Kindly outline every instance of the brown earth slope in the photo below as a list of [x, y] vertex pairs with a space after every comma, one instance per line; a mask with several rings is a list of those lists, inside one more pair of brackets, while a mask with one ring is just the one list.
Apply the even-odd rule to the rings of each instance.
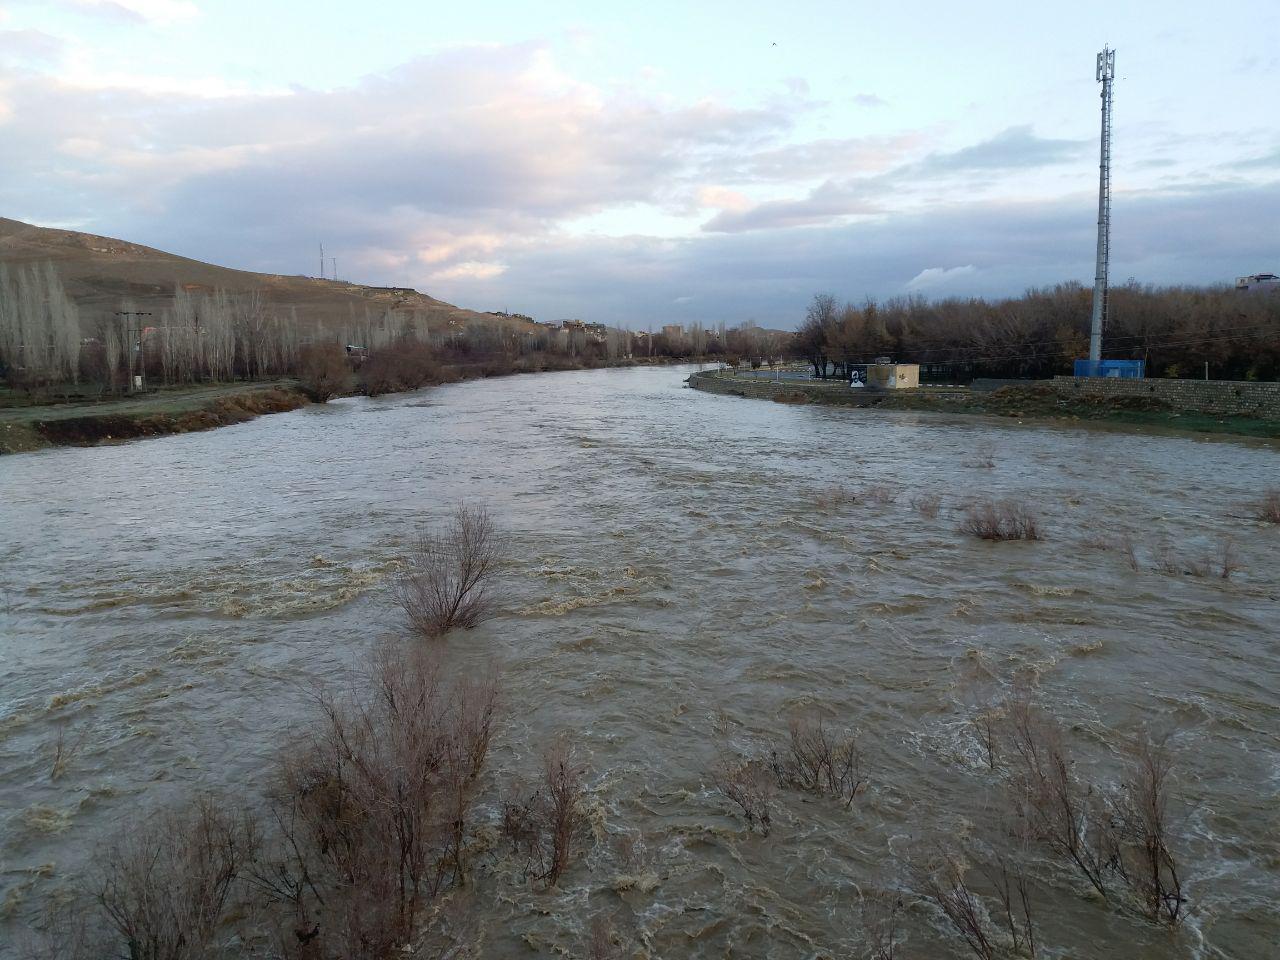
[[11, 265], [48, 261], [54, 264], [69, 294], [75, 301], [87, 329], [131, 299], [138, 310], [159, 312], [170, 305], [177, 284], [196, 295], [220, 289], [235, 293], [260, 292], [270, 313], [287, 314], [294, 307], [300, 322], [308, 325], [339, 326], [387, 311], [414, 312], [432, 327], [443, 326], [451, 319], [467, 323], [495, 317], [457, 307], [408, 288], [369, 287], [349, 282], [249, 272], [217, 266], [125, 241], [79, 232], [41, 227], [0, 217], [0, 261]]

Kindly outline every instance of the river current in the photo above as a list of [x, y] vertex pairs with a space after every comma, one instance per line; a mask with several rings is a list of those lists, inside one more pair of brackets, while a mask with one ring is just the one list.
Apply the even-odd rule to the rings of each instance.
[[[306, 716], [314, 683], [340, 681], [378, 639], [405, 633], [386, 586], [417, 527], [444, 519], [461, 500], [489, 506], [508, 556], [501, 615], [441, 643], [448, 669], [459, 673], [499, 666], [502, 712], [489, 776], [533, 775], [542, 745], [566, 731], [589, 769], [590, 835], [556, 891], [520, 886], [497, 868], [475, 895], [489, 957], [580, 955], [587, 918], [604, 910], [647, 957], [862, 957], [864, 893], [910, 887], [905, 851], [930, 839], [991, 832], [1001, 803], [969, 722], [976, 702], [1020, 679], [1065, 726], [1082, 774], [1105, 783], [1140, 732], [1168, 733], [1177, 765], [1176, 839], [1192, 914], [1175, 932], [1086, 898], [1078, 880], [1043, 855], [1036, 922], [1044, 956], [1130, 959], [1280, 957], [1280, 531], [1250, 518], [1248, 504], [1280, 479], [1280, 452], [1273, 444], [946, 415], [786, 405], [703, 394], [682, 386], [692, 367], [523, 375], [373, 399], [349, 398], [206, 433], [0, 458], [0, 945], [53, 899], [74, 892], [94, 849], [146, 811], [204, 787], [259, 796], [284, 733]], [[768, 838], [749, 831], [711, 781], [718, 756], [766, 752], [802, 714], [858, 730], [869, 786], [851, 807], [782, 790]], [[1021, 498], [1043, 517], [1043, 542], [987, 544], [959, 532], [962, 506], [982, 496]], [[910, 906], [905, 958], [966, 956], [932, 911]], [[1219, 557], [1226, 543], [1237, 567], [1229, 578], [1181, 572]], [[1096, 543], [1127, 534], [1138, 565]], [[877, 494], [832, 504], [834, 486]], [[941, 499], [933, 518], [910, 506], [928, 494]], [[68, 760], [52, 769], [60, 729]]]

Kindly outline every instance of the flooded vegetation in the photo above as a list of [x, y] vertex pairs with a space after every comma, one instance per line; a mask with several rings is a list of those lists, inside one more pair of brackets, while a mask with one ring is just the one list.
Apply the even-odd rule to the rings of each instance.
[[[1274, 444], [1107, 431], [926, 413], [749, 402], [682, 389], [686, 368], [553, 373], [457, 384], [422, 393], [341, 399], [213, 432], [4, 458], [0, 465], [9, 537], [0, 551], [0, 956], [100, 955], [106, 939], [154, 943], [150, 956], [276, 956], [871, 957], [877, 960], [1080, 956], [1121, 959], [1265, 957], [1279, 940], [1280, 844], [1273, 811], [1280, 778], [1279, 530], [1271, 508], [1279, 459]], [[482, 567], [497, 578], [465, 630], [440, 627], [441, 603], [475, 581], [450, 562], [483, 525]]]

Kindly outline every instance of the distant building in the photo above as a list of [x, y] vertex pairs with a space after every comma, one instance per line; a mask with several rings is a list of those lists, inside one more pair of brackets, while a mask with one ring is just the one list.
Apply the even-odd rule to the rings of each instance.
[[[876, 363], [865, 365], [865, 387], [872, 389], [906, 389], [919, 387], [920, 366], [916, 364], [906, 364], [889, 362], [879, 357]], [[851, 386], [856, 378], [856, 371], [851, 371]]]
[[1256, 292], [1261, 291], [1273, 291], [1280, 290], [1280, 277], [1273, 273], [1262, 273], [1260, 274], [1238, 277], [1236, 281], [1236, 289], [1240, 291]]
[[684, 332], [682, 325], [676, 324], [674, 325], [664, 325], [662, 328], [662, 335], [669, 338], [678, 338], [682, 337]]

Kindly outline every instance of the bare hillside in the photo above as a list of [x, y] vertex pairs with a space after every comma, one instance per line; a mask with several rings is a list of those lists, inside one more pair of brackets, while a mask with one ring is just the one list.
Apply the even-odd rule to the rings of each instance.
[[133, 300], [137, 309], [160, 311], [168, 307], [179, 284], [190, 293], [208, 293], [218, 289], [239, 293], [260, 292], [270, 312], [284, 314], [295, 308], [299, 322], [308, 325], [339, 325], [388, 311], [413, 312], [434, 327], [455, 319], [466, 323], [495, 317], [460, 308], [407, 288], [370, 287], [348, 282], [248, 272], [217, 266], [126, 241], [79, 232], [41, 227], [0, 217], [0, 263], [17, 264], [48, 261], [54, 264], [69, 294], [78, 305], [82, 321], [86, 326], [119, 309], [125, 300]]

